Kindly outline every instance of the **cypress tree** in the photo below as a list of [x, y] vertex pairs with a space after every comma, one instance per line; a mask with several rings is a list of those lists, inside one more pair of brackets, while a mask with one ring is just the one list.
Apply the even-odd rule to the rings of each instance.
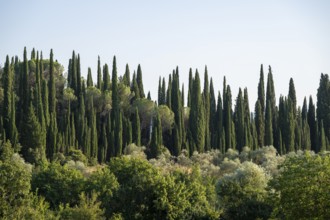
[[27, 115], [28, 112], [29, 114], [29, 102], [30, 104], [29, 93], [28, 76], [28, 62], [27, 57], [26, 48], [24, 48], [24, 52], [23, 71], [21, 72], [20, 81], [20, 103], [19, 108], [20, 112], [19, 119], [20, 124], [19, 126], [20, 142], [21, 146], [22, 144], [22, 153], [25, 159], [27, 159], [29, 155], [28, 156], [28, 151], [29, 147], [33, 147], [30, 144], [29, 136], [31, 131], [26, 129], [29, 129], [29, 119]]
[[46, 131], [46, 125], [44, 111], [42, 96], [42, 92], [41, 87], [40, 78], [41, 72], [40, 74], [39, 56], [37, 52], [36, 72], [36, 89], [35, 87], [36, 95], [35, 97], [36, 101], [36, 110], [38, 119], [42, 129]]
[[[200, 84], [200, 80], [198, 71], [196, 69], [195, 78], [193, 84], [192, 97], [194, 97], [194, 102], [191, 103], [191, 106], [189, 120], [189, 128], [191, 135], [192, 140], [190, 141], [196, 149], [192, 149], [197, 151], [200, 152], [204, 152], [205, 140], [205, 108], [204, 109], [202, 98]], [[190, 152], [191, 154], [194, 152]]]
[[72, 52], [71, 65], [71, 81], [70, 86], [75, 92], [76, 95], [77, 85], [77, 62], [76, 58], [75, 51]]
[[98, 55], [97, 73], [97, 88], [100, 90], [102, 90], [102, 84], [101, 73], [101, 69], [100, 58]]
[[181, 153], [182, 143], [182, 129], [183, 131], [182, 124], [182, 117], [181, 119], [182, 113], [182, 106], [180, 93], [179, 84], [179, 76], [178, 69], [177, 67], [175, 74], [173, 74], [173, 79], [171, 89], [171, 105], [173, 113], [174, 113], [175, 125], [173, 129], [177, 129], [176, 137], [177, 141], [176, 143], [173, 143], [173, 151], [172, 153], [176, 156], [177, 156]]
[[19, 104], [20, 114], [19, 120], [21, 123], [21, 127], [23, 122], [24, 123], [24, 115], [28, 112], [30, 96], [30, 90], [28, 87], [28, 70], [29, 72], [28, 66], [28, 62], [27, 57], [26, 46], [24, 49], [24, 53], [23, 70], [21, 74], [20, 81], [20, 106]]
[[141, 98], [145, 98], [144, 88], [143, 85], [142, 76], [142, 72], [140, 64], [139, 63], [137, 70], [137, 78], [136, 78], [139, 89], [140, 95]]
[[103, 67], [103, 90], [101, 91], [106, 91], [110, 89], [110, 78], [108, 66], [106, 63]]
[[291, 99], [293, 111], [294, 116], [296, 117], [297, 111], [297, 104], [296, 93], [293, 79], [291, 78], [290, 77], [289, 86], [289, 90], [288, 97]]
[[235, 111], [234, 118], [235, 126], [236, 142], [237, 144], [236, 149], [240, 151], [241, 151], [245, 144], [244, 142], [245, 138], [245, 132], [244, 127], [245, 129], [244, 120], [244, 105], [243, 96], [241, 88], [239, 88], [239, 92], [236, 101]]
[[126, 64], [125, 72], [123, 78], [123, 84], [129, 87], [130, 87], [130, 82], [131, 84], [130, 79], [130, 72], [128, 64]]
[[260, 100], [258, 99], [255, 106], [255, 125], [257, 133], [257, 141], [259, 148], [263, 147], [264, 145], [265, 129], [264, 116], [261, 105]]
[[87, 83], [87, 87], [92, 87], [94, 85], [93, 82], [91, 69], [89, 66], [88, 68]]
[[203, 99], [204, 103], [205, 113], [205, 151], [209, 151], [211, 149], [211, 145], [210, 128], [210, 95], [209, 82], [208, 75], [207, 66], [205, 66], [204, 79]]
[[216, 132], [215, 125], [216, 107], [216, 103], [214, 90], [213, 81], [211, 77], [210, 82], [210, 111], [209, 116], [210, 114], [209, 121], [209, 127], [211, 138], [211, 147], [215, 148], [216, 146]]
[[244, 145], [246, 146], [250, 146], [252, 149], [253, 147], [253, 139], [251, 131], [252, 130], [251, 123], [251, 114], [249, 104], [248, 91], [246, 87], [244, 90], [244, 110], [244, 116], [245, 134], [246, 134], [245, 136]]
[[[276, 102], [274, 85], [272, 71], [271, 66], [269, 66], [269, 69], [267, 81], [266, 102], [266, 107], [265, 107], [267, 110], [267, 104], [269, 104], [270, 110], [272, 115], [271, 116], [272, 123], [273, 141], [276, 136], [276, 132], [277, 128], [276, 129], [277, 123], [276, 115], [277, 113], [276, 106]], [[265, 125], [267, 126], [266, 118], [265, 119]], [[264, 116], [266, 117], [266, 115]], [[276, 141], [275, 142], [276, 144]]]
[[56, 91], [55, 84], [54, 67], [53, 55], [53, 51], [51, 48], [50, 57], [49, 75], [48, 89], [49, 95], [49, 110], [50, 114], [55, 114], [55, 118], [56, 116]]
[[147, 98], [149, 100], [151, 100], [151, 96], [150, 91], [148, 91]]
[[132, 134], [133, 140], [133, 141], [137, 146], [141, 146], [141, 134], [140, 119], [138, 111], [138, 107], [137, 109], [136, 107], [135, 112], [132, 125], [133, 135]]
[[258, 86], [258, 99], [260, 103], [261, 107], [261, 111], [264, 112], [265, 110], [265, 96], [264, 81], [264, 77], [263, 64], [261, 64], [260, 72], [260, 76]]
[[[235, 132], [233, 132], [232, 113], [232, 98], [230, 86], [228, 85], [224, 92], [226, 92], [223, 110], [224, 111], [223, 116], [224, 125], [225, 139], [226, 146], [225, 150], [227, 151], [230, 148], [234, 148], [232, 139], [234, 138], [232, 137]], [[225, 78], [224, 80], [224, 86], [225, 84]]]

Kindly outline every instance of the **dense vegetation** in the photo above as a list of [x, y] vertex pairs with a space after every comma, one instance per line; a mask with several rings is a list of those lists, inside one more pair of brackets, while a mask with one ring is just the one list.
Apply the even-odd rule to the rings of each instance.
[[97, 78], [95, 83], [89, 67], [86, 81], [81, 75], [80, 56], [73, 53], [69, 63], [67, 75], [63, 73], [64, 69], [54, 58], [51, 50], [49, 59], [43, 59], [42, 53], [32, 50], [30, 60], [24, 48], [23, 61], [7, 56], [4, 67], [0, 69], [1, 84], [0, 97], [0, 182], [0, 217], [6, 219], [195, 219], [263, 219], [273, 218], [286, 219], [326, 219], [330, 217], [329, 204], [330, 157], [326, 154], [330, 147], [330, 83], [328, 74], [321, 74], [316, 106], [310, 96], [309, 101], [305, 98], [302, 107], [298, 107], [293, 79], [290, 79], [288, 96], [280, 96], [277, 106], [271, 66], [269, 66], [266, 87], [263, 66], [261, 65], [258, 87], [258, 96], [253, 114], [250, 110], [247, 89], [239, 89], [234, 108], [230, 86], [223, 79], [223, 92], [215, 95], [212, 78], [208, 77], [207, 67], [204, 72], [204, 85], [202, 90], [198, 69], [194, 75], [190, 69], [187, 102], [185, 106], [184, 84], [180, 90], [179, 71], [178, 67], [170, 74], [166, 85], [165, 78], [159, 78], [158, 100], [153, 102], [149, 94], [145, 95], [140, 64], [131, 77], [128, 64], [123, 75], [118, 77], [115, 56], [113, 60], [111, 75], [109, 66], [98, 59]]

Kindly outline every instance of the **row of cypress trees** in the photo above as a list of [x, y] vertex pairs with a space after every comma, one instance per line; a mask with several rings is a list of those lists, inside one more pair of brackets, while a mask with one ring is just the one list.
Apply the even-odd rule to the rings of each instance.
[[[127, 145], [134, 143], [139, 146], [146, 145], [149, 157], [157, 157], [162, 150], [162, 146], [166, 146], [172, 155], [178, 156], [184, 148], [191, 154], [195, 151], [203, 152], [218, 148], [223, 153], [230, 148], [241, 150], [245, 146], [256, 149], [266, 145], [274, 145], [281, 155], [291, 151], [306, 150], [323, 151], [329, 149], [330, 131], [330, 83], [328, 75], [322, 73], [317, 94], [317, 107], [310, 95], [308, 105], [305, 97], [302, 108], [298, 107], [293, 79], [290, 79], [288, 96], [279, 96], [278, 107], [276, 103], [275, 92], [271, 66], [268, 70], [266, 89], [263, 65], [261, 65], [258, 87], [258, 97], [254, 107], [254, 112], [250, 112], [248, 90], [240, 88], [233, 107], [232, 92], [224, 76], [222, 93], [218, 92], [216, 97], [212, 78], [208, 76], [207, 66], [204, 72], [204, 85], [202, 90], [199, 72], [190, 69], [187, 102], [185, 106], [184, 84], [180, 89], [179, 71], [178, 67], [169, 75], [166, 87], [166, 79], [159, 77], [158, 99], [153, 106], [151, 117], [147, 122], [148, 126], [143, 127], [141, 118], [146, 112], [140, 112], [138, 107], [133, 108], [134, 104], [146, 99], [143, 85], [141, 65], [131, 79], [129, 67], [127, 64], [123, 76], [118, 77], [116, 61], [116, 57], [113, 58], [111, 77], [108, 64], [101, 65], [100, 57], [98, 58], [97, 73], [97, 82], [93, 82], [92, 71], [88, 67], [87, 82], [82, 76], [81, 71], [80, 56], [73, 53], [69, 61], [67, 77], [63, 76], [60, 64], [55, 60], [51, 49], [49, 59], [44, 60], [42, 54], [33, 50], [29, 61], [25, 47], [22, 63], [17, 57], [10, 59], [8, 55], [1, 73], [3, 96], [0, 121], [1, 139], [10, 140], [15, 150], [20, 152], [29, 162], [37, 163], [47, 159], [51, 160], [60, 153], [67, 154], [75, 150], [80, 150], [89, 158], [102, 163], [115, 156], [120, 156]], [[162, 123], [164, 119], [158, 110], [160, 106], [166, 106], [175, 117], [169, 129], [163, 129]], [[123, 105], [124, 99], [129, 99], [129, 106]], [[147, 99], [152, 102], [149, 92]], [[129, 90], [124, 96], [123, 92]]]

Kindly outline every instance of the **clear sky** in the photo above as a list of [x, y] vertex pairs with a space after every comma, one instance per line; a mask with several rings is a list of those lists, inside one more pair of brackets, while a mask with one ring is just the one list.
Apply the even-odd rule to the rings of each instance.
[[0, 65], [3, 66], [7, 54], [11, 56], [18, 55], [22, 59], [24, 45], [30, 52], [34, 46], [38, 50], [42, 50], [45, 58], [49, 57], [49, 51], [53, 47], [55, 57], [66, 69], [73, 50], [80, 54], [83, 74], [87, 75], [87, 68], [91, 67], [95, 83], [96, 77], [97, 56], [100, 55], [102, 64], [107, 63], [112, 65], [112, 57], [116, 55], [119, 76], [124, 73], [125, 63], [129, 64], [131, 72], [141, 63], [145, 92], [151, 91], [153, 100], [157, 99], [158, 76], [168, 76], [176, 66], [179, 66], [180, 80], [187, 86], [189, 68], [198, 69], [202, 77], [207, 64], [210, 77], [213, 77], [215, 89], [222, 91], [222, 81], [224, 74], [231, 85], [233, 100], [237, 97], [239, 87], [248, 88], [251, 105], [249, 109], [253, 110], [257, 94], [260, 64], [264, 64], [266, 75], [268, 66], [272, 65], [277, 101], [280, 94], [287, 95], [290, 76], [294, 79], [299, 105], [302, 105], [303, 97], [311, 94], [315, 97], [321, 73], [330, 73], [330, 0], [295, 0], [207, 1], [181, 0], [153, 1], [141, 0], [137, 1], [75, 0], [58, 0], [54, 1], [38, 0], [0, 0], [0, 20], [1, 24], [0, 41]]

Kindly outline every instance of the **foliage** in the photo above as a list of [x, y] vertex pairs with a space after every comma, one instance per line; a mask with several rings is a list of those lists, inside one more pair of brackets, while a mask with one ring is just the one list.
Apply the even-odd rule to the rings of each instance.
[[77, 219], [92, 220], [98, 220], [105, 219], [103, 215], [103, 211], [100, 207], [101, 203], [97, 201], [97, 194], [92, 192], [91, 197], [83, 193], [79, 195], [80, 199], [79, 205], [77, 205], [73, 207], [67, 206], [60, 211], [60, 218], [64, 220], [73, 220]]
[[105, 211], [105, 216], [110, 218], [111, 214], [111, 202], [113, 198], [113, 195], [119, 187], [119, 183], [118, 183], [116, 178], [113, 173], [111, 173], [109, 169], [106, 167], [104, 168], [98, 169], [97, 171], [93, 172], [86, 182], [86, 192], [92, 193], [92, 195], [95, 195], [91, 192], [97, 192], [97, 197], [100, 202], [101, 202], [100, 207], [104, 209]]
[[281, 167], [280, 175], [271, 181], [270, 186], [270, 192], [272, 196], [272, 200], [274, 207], [274, 216], [276, 216], [287, 219], [330, 219], [330, 213], [329, 207], [330, 201], [330, 197], [329, 193], [330, 187], [329, 183], [330, 179], [330, 155], [313, 155], [307, 152], [301, 156], [296, 155], [288, 156], [287, 158]]
[[235, 172], [228, 174], [221, 178], [217, 184], [217, 191], [220, 201], [221, 206], [224, 210], [224, 219], [252, 219], [261, 218], [265, 219], [269, 217], [271, 210], [270, 206], [265, 202], [265, 200], [267, 193], [266, 188], [269, 177], [262, 168], [255, 164], [251, 162], [243, 162], [240, 166]]
[[37, 192], [41, 196], [45, 197], [46, 201], [50, 203], [51, 208], [57, 208], [61, 204], [68, 204], [71, 206], [77, 205], [79, 202], [79, 194], [83, 191], [84, 187], [84, 178], [81, 172], [74, 169], [71, 169], [66, 165], [63, 166], [56, 162], [52, 162], [44, 167], [38, 172], [34, 174], [31, 182], [32, 190]]

